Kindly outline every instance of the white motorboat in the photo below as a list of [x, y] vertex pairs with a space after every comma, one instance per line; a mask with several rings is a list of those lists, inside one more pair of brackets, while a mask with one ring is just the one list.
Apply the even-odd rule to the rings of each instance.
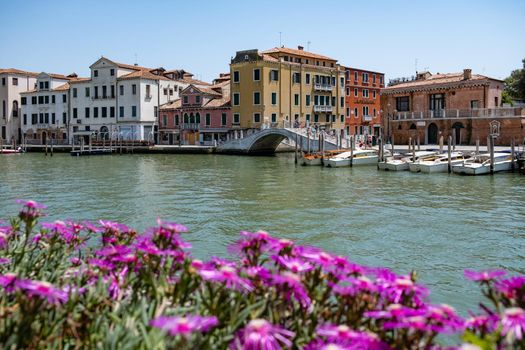
[[[309, 165], [321, 166], [321, 160], [323, 156], [321, 152], [316, 152], [318, 153], [312, 153], [304, 154], [302, 158], [302, 165], [308, 166]], [[325, 151], [324, 156], [325, 159], [328, 159], [344, 152], [346, 152], [346, 150], [328, 150], [330, 151]]]
[[[418, 168], [420, 172], [425, 173], [429, 173], [448, 172], [448, 154], [440, 154], [425, 159], [421, 159], [416, 162]], [[451, 152], [451, 166], [463, 163], [465, 159], [462, 152]], [[412, 168], [409, 169], [412, 171]], [[412, 166], [412, 164], [409, 165]]]
[[344, 152], [329, 159], [325, 162], [325, 166], [332, 167], [342, 167], [349, 166], [352, 162], [352, 166], [361, 165], [368, 165], [377, 164], [378, 160], [378, 151], [373, 149], [358, 149], [352, 152]]
[[[452, 171], [455, 173], [469, 175], [473, 175], [490, 174], [490, 164], [491, 162], [489, 153], [485, 153], [483, 154], [475, 155], [474, 157], [470, 158], [459, 164], [452, 166]], [[494, 153], [494, 166], [493, 171], [496, 172], [510, 171], [512, 168], [512, 162], [513, 160], [511, 154], [507, 153]]]
[[[405, 155], [402, 157], [395, 157], [384, 162], [378, 164], [380, 170], [399, 171], [409, 170], [409, 164], [413, 162], [414, 155]], [[429, 156], [433, 156], [438, 153], [435, 151], [416, 151], [415, 154], [416, 161], [422, 157]]]

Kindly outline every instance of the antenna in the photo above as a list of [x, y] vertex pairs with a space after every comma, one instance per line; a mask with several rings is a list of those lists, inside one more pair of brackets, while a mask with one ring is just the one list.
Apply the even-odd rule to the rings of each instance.
[[416, 74], [418, 70], [417, 65], [418, 67], [418, 60], [416, 57], [415, 62], [415, 70]]
[[138, 65], [137, 55], [135, 52], [135, 65]]
[[309, 46], [310, 48], [311, 41], [307, 41], [307, 51], [310, 51]]
[[279, 47], [283, 46], [282, 45], [282, 33], [283, 32], [279, 31]]

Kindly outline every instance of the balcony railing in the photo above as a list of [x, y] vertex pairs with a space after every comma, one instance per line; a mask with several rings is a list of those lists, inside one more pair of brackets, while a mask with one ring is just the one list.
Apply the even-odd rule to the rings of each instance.
[[333, 106], [323, 105], [314, 105], [314, 112], [326, 112], [331, 113], [333, 108], [331, 107]]
[[363, 122], [371, 122], [372, 120], [372, 116], [366, 115], [365, 114], [362, 118]]
[[525, 109], [521, 108], [486, 108], [481, 109], [468, 109], [436, 110], [431, 110], [415, 112], [396, 112], [392, 120], [407, 120], [430, 119], [443, 119], [466, 118], [480, 118], [503, 117], [525, 116]]
[[93, 100], [102, 100], [115, 99], [115, 98], [114, 94], [113, 96], [109, 95], [109, 96], [107, 95], [105, 96], [94, 96], [90, 98]]
[[332, 91], [333, 87], [333, 85], [329, 84], [320, 84], [316, 83], [315, 85], [314, 83], [314, 90], [319, 91]]

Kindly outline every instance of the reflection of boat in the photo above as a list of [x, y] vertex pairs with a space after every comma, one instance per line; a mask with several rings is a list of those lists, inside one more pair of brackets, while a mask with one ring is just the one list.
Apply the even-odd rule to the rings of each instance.
[[[401, 157], [395, 157], [386, 161], [378, 163], [378, 166], [380, 170], [400, 171], [409, 170], [409, 164], [412, 163], [414, 156], [411, 154], [408, 155], [405, 155]], [[416, 161], [423, 157], [433, 156], [438, 153], [435, 151], [415, 151], [415, 157]]]
[[[409, 166], [411, 172], [434, 173], [444, 173], [448, 171], [448, 152], [443, 154], [438, 154], [431, 156], [421, 158], [413, 163], [410, 163]], [[462, 163], [465, 159], [462, 152], [451, 152], [450, 155], [450, 164], [454, 165]]]
[[[323, 156], [321, 152], [317, 152], [315, 153], [310, 153], [303, 155], [302, 160], [302, 165], [321, 165], [321, 160]], [[346, 151], [347, 150], [330, 150], [324, 152], [324, 158], [327, 159], [333, 157]]]
[[[490, 156], [489, 152], [484, 154], [477, 155], [459, 164], [452, 166], [452, 171], [455, 173], [469, 175], [473, 175], [490, 174]], [[511, 171], [512, 167], [512, 158], [511, 154], [505, 153], [494, 153], [494, 163], [493, 172]]]
[[16, 149], [0, 149], [0, 154], [16, 154], [23, 153], [23, 150], [20, 148]]
[[[329, 159], [325, 161], [325, 165], [329, 167], [341, 167], [350, 166], [351, 161], [352, 159], [352, 165], [366, 165], [377, 164], [378, 160], [378, 151], [373, 149], [359, 150], [359, 149], [352, 152], [348, 151], [344, 152]], [[353, 152], [353, 158], [351, 157]]]

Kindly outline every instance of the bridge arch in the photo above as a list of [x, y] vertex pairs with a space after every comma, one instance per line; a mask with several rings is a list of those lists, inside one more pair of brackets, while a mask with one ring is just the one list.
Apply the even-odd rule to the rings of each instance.
[[285, 139], [290, 137], [289, 133], [284, 130], [280, 129], [269, 129], [263, 131], [256, 134], [254, 138], [247, 148], [247, 153], [252, 154], [273, 154], [281, 142]]

